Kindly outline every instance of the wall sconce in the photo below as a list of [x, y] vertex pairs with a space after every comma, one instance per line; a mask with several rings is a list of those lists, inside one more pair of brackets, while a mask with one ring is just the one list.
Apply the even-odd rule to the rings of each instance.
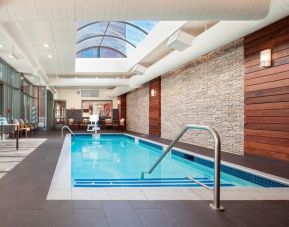
[[117, 104], [120, 105], [121, 103], [120, 99], [119, 101], [118, 99]]
[[150, 91], [152, 97], [154, 97], [156, 94], [156, 90], [155, 89], [151, 89], [151, 93]]
[[260, 67], [270, 67], [271, 65], [271, 49], [267, 49], [260, 52]]

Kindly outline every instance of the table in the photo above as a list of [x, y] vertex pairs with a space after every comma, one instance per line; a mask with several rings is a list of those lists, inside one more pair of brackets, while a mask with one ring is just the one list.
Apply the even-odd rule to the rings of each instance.
[[3, 124], [5, 125], [0, 125], [1, 130], [3, 126], [4, 127], [9, 127], [14, 126], [15, 127], [16, 125], [16, 148], [18, 151], [19, 147], [19, 126], [21, 125], [17, 124]]

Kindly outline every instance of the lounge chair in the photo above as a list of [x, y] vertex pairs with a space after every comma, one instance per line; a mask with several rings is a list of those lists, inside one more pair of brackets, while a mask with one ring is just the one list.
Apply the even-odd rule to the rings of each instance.
[[29, 122], [26, 118], [24, 121], [27, 126], [31, 128], [30, 129], [34, 132], [35, 135], [35, 133], [38, 129], [38, 123], [29, 123]]
[[113, 128], [114, 126], [113, 122], [111, 118], [106, 118], [105, 121], [105, 128]]
[[[21, 135], [21, 132], [24, 132], [27, 139], [27, 137], [28, 133], [31, 129], [26, 125], [22, 119], [19, 120], [19, 122], [16, 118], [15, 120], [14, 118], [13, 123], [19, 125], [19, 132]], [[16, 135], [16, 129], [15, 127], [14, 136]]]

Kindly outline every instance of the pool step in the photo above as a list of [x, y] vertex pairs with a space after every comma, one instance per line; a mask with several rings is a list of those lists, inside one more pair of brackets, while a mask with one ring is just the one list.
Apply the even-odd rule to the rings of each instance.
[[[141, 179], [136, 178], [132, 179], [74, 179], [74, 187], [99, 187], [97, 188], [106, 187], [201, 187], [200, 185], [194, 182], [187, 178], [149, 178]], [[213, 180], [203, 177], [205, 178], [193, 178], [209, 187], [213, 187], [215, 185], [214, 184]], [[221, 182], [221, 186], [224, 187], [234, 186], [233, 184], [225, 183]]]

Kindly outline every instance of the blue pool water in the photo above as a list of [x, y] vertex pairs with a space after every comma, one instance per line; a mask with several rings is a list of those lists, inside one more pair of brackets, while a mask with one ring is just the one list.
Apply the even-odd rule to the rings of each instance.
[[[186, 187], [200, 187], [185, 177], [190, 176], [200, 181], [209, 186], [213, 186], [213, 173], [212, 162], [175, 151], [168, 155], [154, 171], [151, 175], [145, 175], [145, 179], [141, 179], [141, 172], [146, 171], [151, 167], [160, 156], [162, 151], [162, 147], [140, 139], [136, 144], [134, 138], [126, 135], [108, 135], [102, 134], [99, 139], [90, 135], [78, 135], [71, 139], [71, 167], [72, 181], [75, 187], [169, 187], [173, 186]], [[276, 182], [244, 172], [235, 170], [230, 167], [222, 166], [221, 179], [221, 186], [226, 187], [238, 186], [247, 187], [283, 187], [280, 183]]]

